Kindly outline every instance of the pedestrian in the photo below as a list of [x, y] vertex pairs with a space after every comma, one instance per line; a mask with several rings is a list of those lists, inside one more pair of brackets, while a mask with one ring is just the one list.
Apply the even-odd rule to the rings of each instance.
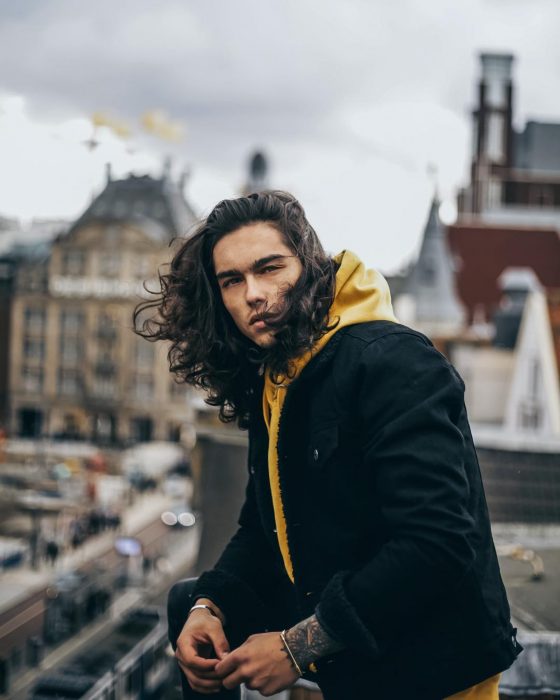
[[55, 539], [50, 539], [46, 542], [45, 549], [46, 558], [49, 564], [54, 567], [58, 558], [59, 552], [59, 546]]
[[202, 574], [196, 583], [176, 583], [168, 597], [170, 637], [184, 676], [183, 697], [235, 697], [241, 683], [267, 696], [294, 684], [301, 675], [317, 681], [326, 700], [362, 698], [433, 700], [445, 698], [498, 699], [499, 672], [510, 666], [519, 652], [491, 535], [482, 482], [463, 401], [464, 385], [456, 371], [423, 335], [396, 322], [386, 281], [347, 250], [332, 258], [325, 253], [299, 202], [286, 192], [266, 192], [220, 202], [176, 253], [167, 274], [161, 275], [162, 295], [138, 307], [135, 317], [151, 308], [158, 314], [137, 331], [149, 339], [170, 341], [170, 368], [180, 379], [207, 392], [207, 403], [218, 407], [220, 418], [249, 429], [249, 483], [237, 530], [213, 569]]

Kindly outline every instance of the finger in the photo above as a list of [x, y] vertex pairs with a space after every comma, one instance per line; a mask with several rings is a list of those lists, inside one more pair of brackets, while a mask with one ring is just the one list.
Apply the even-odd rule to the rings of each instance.
[[216, 693], [223, 689], [222, 684], [218, 681], [208, 681], [196, 679], [197, 678], [190, 679], [187, 677], [189, 684], [193, 690], [199, 693], [206, 693], [204, 694]]
[[221, 626], [209, 634], [214, 650], [216, 657], [219, 659], [225, 658], [225, 657], [230, 651], [230, 647], [226, 637]]
[[222, 687], [221, 680], [217, 678], [205, 678], [193, 673], [191, 670], [179, 662], [179, 667], [186, 677], [189, 683], [193, 689], [203, 688], [209, 690], [217, 691]]
[[243, 683], [250, 680], [240, 669], [238, 669], [225, 678], [222, 678], [221, 682], [224, 688], [228, 689], [232, 689], [236, 688]]
[[183, 650], [178, 649], [175, 653], [176, 659], [198, 673], [206, 673], [213, 672], [217, 663], [217, 659], [210, 659], [197, 655], [195, 650], [187, 648]]
[[236, 652], [236, 651], [230, 653], [222, 660], [217, 663], [214, 670], [219, 677], [223, 678], [227, 676], [233, 672], [240, 666], [241, 660]]
[[186, 673], [187, 671], [194, 676], [198, 678], [203, 678], [207, 680], [216, 681], [222, 680], [215, 671], [198, 671], [191, 666], [186, 666], [179, 662], [180, 668]]

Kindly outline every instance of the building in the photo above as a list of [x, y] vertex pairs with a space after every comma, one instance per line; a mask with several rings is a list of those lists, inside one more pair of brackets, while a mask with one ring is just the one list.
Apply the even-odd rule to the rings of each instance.
[[254, 151], [250, 157], [248, 162], [247, 177], [245, 184], [241, 189], [241, 196], [247, 196], [253, 193], [269, 189], [269, 164], [266, 155], [260, 151]]
[[529, 123], [520, 133], [513, 128], [513, 106], [512, 55], [482, 54], [478, 104], [473, 113], [472, 165], [469, 185], [459, 194], [457, 223], [444, 229], [437, 216], [437, 201], [433, 202], [418, 257], [405, 272], [390, 279], [397, 318], [430, 336], [438, 348], [448, 356], [466, 382], [465, 400], [477, 449], [491, 517], [494, 523], [560, 523], [560, 322], [560, 124]]
[[473, 133], [471, 152], [470, 182], [458, 195], [458, 220], [448, 231], [449, 246], [457, 265], [457, 287], [461, 298], [467, 307], [469, 324], [476, 318], [489, 322], [496, 310], [500, 294], [498, 279], [504, 270], [511, 267], [529, 267], [533, 269], [541, 285], [549, 291], [560, 286], [560, 123], [529, 121], [521, 132], [514, 129], [514, 108], [513, 55], [483, 52], [480, 56], [481, 75], [478, 87], [478, 102], [472, 114]]
[[507, 268], [531, 268], [542, 287], [550, 292], [560, 287], [560, 237], [558, 229], [551, 227], [541, 228], [537, 226], [500, 226], [488, 225], [481, 221], [466, 222], [461, 219], [447, 228], [448, 245], [456, 265], [456, 283], [459, 296], [467, 310], [467, 323], [491, 322], [498, 309], [502, 295], [500, 277]]
[[28, 437], [46, 436], [93, 440], [100, 443], [114, 444], [155, 439], [178, 439], [183, 425], [190, 420], [185, 387], [176, 384], [170, 375], [163, 344], [152, 344], [132, 333], [132, 312], [139, 301], [150, 297], [143, 284], [157, 290], [157, 268], [173, 254], [172, 239], [185, 234], [196, 218], [183, 194], [184, 180], [172, 181], [168, 167], [161, 178], [131, 175], [123, 180], [113, 180], [109, 169], [105, 188], [70, 228], [49, 244], [3, 256], [14, 264], [11, 286], [6, 423], [10, 434]]
[[465, 322], [465, 310], [457, 294], [454, 261], [449, 250], [445, 229], [439, 217], [439, 200], [434, 196], [424, 232], [418, 257], [410, 271], [395, 304], [396, 316], [403, 322], [416, 328], [434, 338], [446, 338], [455, 336], [463, 329]]
[[478, 86], [478, 103], [473, 112], [473, 129], [470, 183], [459, 195], [459, 212], [462, 219], [475, 217], [487, 223], [502, 224], [558, 225], [560, 221], [560, 123], [528, 122], [520, 133], [513, 128], [514, 111], [513, 107], [514, 91], [512, 72], [514, 57], [508, 54], [484, 53], [480, 55], [481, 77]]

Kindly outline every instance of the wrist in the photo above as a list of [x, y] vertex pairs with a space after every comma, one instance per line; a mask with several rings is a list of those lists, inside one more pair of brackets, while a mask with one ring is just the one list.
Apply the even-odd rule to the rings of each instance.
[[291, 648], [286, 638], [286, 630], [279, 633], [285, 650], [287, 654], [291, 664], [294, 668], [300, 677], [303, 675], [302, 669], [301, 668], [293, 653]]
[[288, 644], [298, 665], [303, 669], [310, 668], [313, 663], [323, 657], [337, 652], [342, 650], [345, 647], [328, 635], [317, 619], [316, 615], [313, 615], [294, 626], [285, 632], [285, 637]]
[[[212, 600], [202, 597], [198, 597], [194, 602], [192, 607], [190, 608], [188, 617], [196, 606], [205, 606], [199, 610], [204, 613], [206, 608], [206, 614], [212, 615], [218, 618], [223, 625], [225, 625], [225, 617], [223, 613], [220, 609]], [[198, 608], [194, 611], [197, 612]]]

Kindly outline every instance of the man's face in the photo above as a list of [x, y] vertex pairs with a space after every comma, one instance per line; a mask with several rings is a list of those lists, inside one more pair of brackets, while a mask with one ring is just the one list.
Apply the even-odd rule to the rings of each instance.
[[303, 268], [299, 259], [284, 241], [282, 234], [271, 224], [264, 222], [257, 222], [242, 227], [226, 235], [217, 242], [213, 251], [214, 268], [224, 305], [241, 333], [261, 347], [269, 347], [275, 343], [275, 331], [267, 325], [266, 320], [259, 320], [259, 315], [264, 312], [273, 315], [281, 308], [285, 292], [296, 283], [302, 272]]

